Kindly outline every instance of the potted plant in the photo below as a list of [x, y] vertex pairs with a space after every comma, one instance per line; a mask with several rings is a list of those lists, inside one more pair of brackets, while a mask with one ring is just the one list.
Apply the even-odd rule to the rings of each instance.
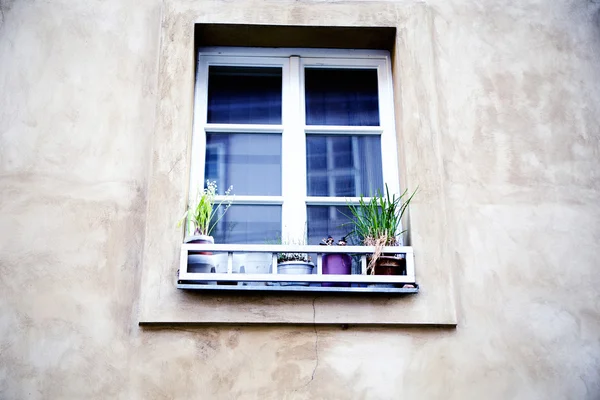
[[[306, 253], [279, 253], [277, 259], [278, 263], [277, 268], [278, 274], [312, 274], [314, 267], [315, 267], [310, 258]], [[280, 282], [280, 286], [308, 286], [309, 282]]]
[[417, 190], [410, 195], [406, 189], [399, 197], [395, 194], [390, 195], [387, 184], [385, 184], [385, 195], [378, 190], [376, 195], [366, 202], [361, 195], [358, 205], [348, 205], [352, 214], [354, 227], [353, 234], [364, 246], [375, 246], [375, 253], [369, 258], [368, 273], [378, 275], [401, 275], [406, 273], [406, 262], [405, 258], [392, 255], [382, 255], [382, 247], [398, 245], [398, 239], [406, 230], [400, 231], [401, 220], [409, 204]]
[[[334, 274], [351, 275], [352, 259], [349, 254], [339, 253], [324, 253], [322, 256], [322, 270], [323, 274]], [[334, 286], [341, 287], [349, 287], [351, 283], [343, 283], [323, 282], [322, 287], [330, 287]], [[321, 241], [320, 245], [331, 246], [335, 244], [334, 237], [329, 236]], [[344, 246], [347, 244], [346, 237], [344, 237], [337, 242], [337, 246]]]
[[[225, 194], [226, 198], [218, 203], [214, 202], [217, 191], [217, 186], [216, 182], [207, 180], [207, 187], [198, 191], [195, 198], [191, 201], [188, 208], [181, 219], [178, 223], [179, 228], [186, 221], [186, 234], [185, 243], [214, 244], [214, 239], [210, 234], [231, 205], [231, 200], [229, 196], [233, 187], [228, 188]], [[212, 261], [211, 252], [204, 252], [190, 251], [188, 258], [188, 270], [191, 272], [211, 272], [214, 268], [214, 262]], [[220, 215], [216, 214], [223, 205], [222, 213]], [[226, 205], [222, 204], [227, 200]]]

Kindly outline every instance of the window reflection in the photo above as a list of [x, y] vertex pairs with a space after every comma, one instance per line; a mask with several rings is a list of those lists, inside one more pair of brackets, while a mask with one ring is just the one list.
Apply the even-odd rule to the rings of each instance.
[[307, 135], [307, 191], [309, 196], [357, 197], [361, 195], [370, 196], [383, 188], [383, 176], [381, 164], [381, 148], [379, 136]]
[[305, 68], [305, 87], [306, 125], [332, 125], [355, 126], [379, 126], [379, 109], [377, 69], [309, 68]]
[[[216, 243], [258, 244], [272, 244], [277, 242], [281, 236], [281, 206], [253, 205], [232, 205], [217, 224], [212, 234]], [[219, 210], [222, 211], [223, 207]]]
[[277, 124], [281, 124], [282, 104], [282, 68], [270, 67], [244, 67], [222, 66], [209, 66], [208, 98], [208, 109], [207, 122], [213, 123]]
[[219, 194], [223, 194], [229, 186], [233, 186], [233, 193], [239, 195], [270, 195], [277, 196], [281, 195], [281, 172], [282, 168], [281, 147], [281, 134], [243, 134], [235, 133], [231, 134], [217, 133], [215, 134], [207, 134], [205, 168], [205, 179], [216, 181]]

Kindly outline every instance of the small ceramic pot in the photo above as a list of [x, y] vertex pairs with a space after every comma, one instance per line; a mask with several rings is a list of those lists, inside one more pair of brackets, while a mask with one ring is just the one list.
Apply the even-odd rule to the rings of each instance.
[[[240, 265], [239, 269], [241, 273], [254, 274], [270, 274], [272, 269], [272, 253], [252, 253], [242, 253], [241, 256]], [[265, 286], [267, 282], [243, 282], [242, 285], [255, 286]]]
[[380, 256], [375, 263], [375, 275], [402, 275], [406, 274], [406, 259], [392, 256]]
[[[406, 274], [406, 259], [392, 256], [380, 256], [375, 263], [374, 271], [376, 275], [402, 275]], [[394, 288], [399, 286], [396, 284], [384, 283], [377, 284], [369, 284], [368, 287], [373, 287]]]
[[[298, 261], [288, 261], [279, 263], [277, 267], [278, 274], [312, 274], [314, 268], [314, 264], [310, 262]], [[280, 282], [280, 286], [309, 286], [309, 282]]]
[[[322, 260], [322, 264], [323, 274], [327, 274], [350, 275], [351, 273], [352, 260], [349, 254], [330, 253], [332, 254], [323, 254]], [[323, 282], [322, 285], [324, 287], [349, 287], [351, 283], [341, 283]]]
[[211, 273], [215, 267], [214, 265], [213, 256], [209, 255], [201, 254], [188, 254], [188, 273]]
[[[213, 256], [209, 255], [201, 254], [189, 254], [187, 259], [188, 264], [187, 269], [189, 273], [211, 273], [215, 272], [215, 268], [214, 263]], [[216, 284], [216, 281], [200, 281], [197, 283], [208, 284]]]
[[[186, 243], [197, 244], [214, 244], [214, 239], [212, 236], [204, 235], [193, 235], [185, 238], [184, 242]], [[199, 254], [210, 255], [213, 253], [211, 252], [190, 251], [189, 254]]]

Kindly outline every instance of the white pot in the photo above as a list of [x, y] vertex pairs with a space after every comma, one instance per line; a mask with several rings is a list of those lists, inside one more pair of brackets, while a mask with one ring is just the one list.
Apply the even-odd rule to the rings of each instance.
[[[188, 264], [187, 269], [189, 273], [211, 273], [215, 272], [213, 257], [212, 255], [198, 254], [188, 254]], [[199, 281], [199, 283], [210, 284], [216, 284], [216, 281]]]
[[[278, 274], [312, 274], [314, 268], [314, 264], [310, 262], [298, 261], [286, 261], [278, 264]], [[309, 286], [309, 282], [280, 282], [280, 286]]]
[[[248, 274], [270, 274], [272, 269], [272, 253], [253, 253], [244, 253], [240, 254], [239, 271]], [[265, 286], [267, 282], [244, 282], [243, 285], [254, 286]]]
[[192, 242], [199, 243], [210, 244], [214, 244], [214, 239], [212, 236], [204, 235], [190, 235], [192, 236], [187, 236], [184, 241], [186, 243], [194, 243]]
[[[213, 257], [213, 264], [217, 273], [227, 273], [228, 253], [214, 253], [212, 257]], [[235, 260], [235, 255], [234, 258]]]
[[[232, 269], [233, 273], [262, 274], [270, 274], [271, 272], [272, 257], [271, 253], [235, 253], [233, 256], [233, 260]], [[212, 263], [217, 273], [227, 273], [228, 255], [227, 253], [214, 253], [212, 256]], [[261, 286], [267, 285], [265, 282], [241, 282], [242, 285]]]

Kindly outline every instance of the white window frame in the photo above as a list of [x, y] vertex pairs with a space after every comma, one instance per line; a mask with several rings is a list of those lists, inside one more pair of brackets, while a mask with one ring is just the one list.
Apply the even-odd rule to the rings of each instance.
[[[282, 237], [284, 241], [302, 241], [307, 235], [307, 205], [340, 206], [358, 203], [359, 197], [325, 197], [307, 196], [306, 155], [306, 135], [324, 135], [347, 134], [380, 136], [383, 180], [388, 186], [391, 193], [399, 194], [398, 154], [393, 107], [392, 78], [390, 54], [386, 51], [376, 50], [311, 49], [283, 48], [271, 49], [261, 48], [211, 47], [199, 49], [195, 91], [195, 95], [190, 180], [190, 201], [204, 183], [206, 133], [239, 133], [282, 134], [282, 196], [253, 196], [235, 195], [233, 204], [282, 205]], [[282, 67], [282, 125], [233, 124], [211, 124], [207, 123], [208, 85], [208, 70], [211, 65], [227, 66]], [[305, 67], [368, 69], [377, 69], [380, 126], [323, 126], [305, 125], [304, 72]], [[218, 195], [217, 200], [224, 199]], [[304, 181], [304, 185], [297, 184]]]

